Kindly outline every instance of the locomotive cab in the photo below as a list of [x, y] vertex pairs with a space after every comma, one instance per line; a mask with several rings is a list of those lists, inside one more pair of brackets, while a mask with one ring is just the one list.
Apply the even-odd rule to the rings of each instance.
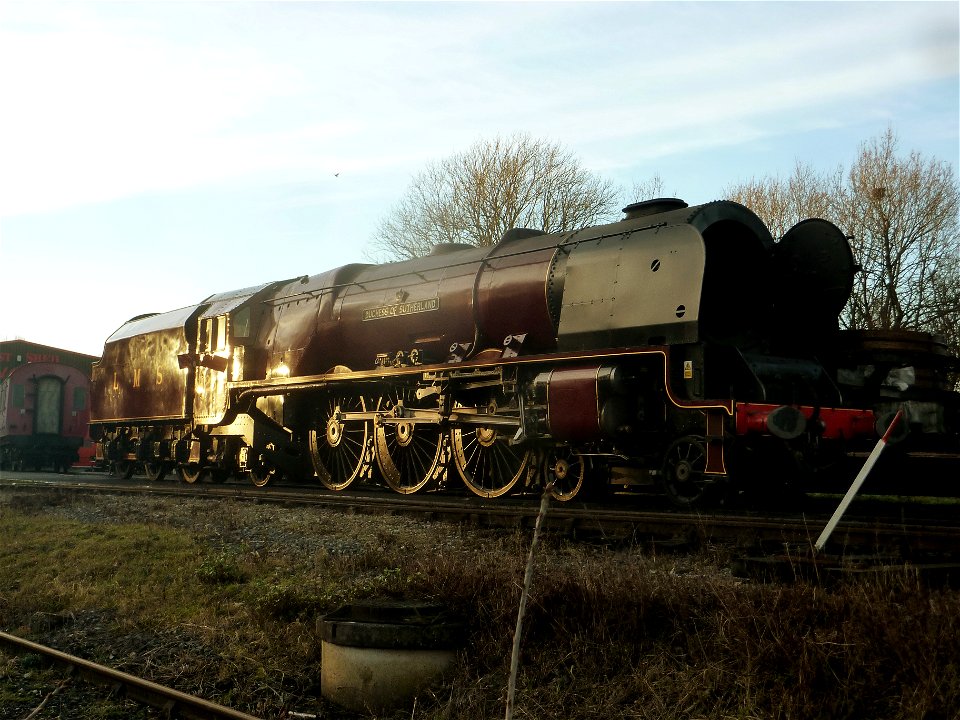
[[193, 417], [196, 424], [215, 424], [223, 421], [229, 406], [227, 383], [262, 379], [266, 373], [266, 355], [256, 345], [257, 334], [266, 312], [261, 299], [277, 284], [269, 283], [236, 291], [214, 295], [207, 299], [197, 322], [196, 331], [195, 353], [190, 359], [195, 366]]
[[674, 348], [674, 376], [688, 399], [732, 397], [741, 402], [820, 405], [835, 406], [842, 402], [841, 394], [817, 358], [838, 332], [836, 319], [850, 293], [855, 267], [847, 240], [835, 226], [824, 220], [805, 220], [793, 228], [777, 244], [752, 212], [734, 203], [713, 203], [695, 209], [688, 222], [700, 232], [705, 250], [696, 344]]

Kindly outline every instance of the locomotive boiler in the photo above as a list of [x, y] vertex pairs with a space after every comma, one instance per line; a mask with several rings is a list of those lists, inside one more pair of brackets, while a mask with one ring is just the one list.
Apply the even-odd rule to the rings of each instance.
[[845, 405], [833, 372], [817, 359], [837, 337], [837, 316], [850, 294], [855, 266], [845, 235], [825, 220], [803, 220], [776, 243], [760, 219], [740, 204], [723, 201], [692, 207], [674, 198], [631, 204], [620, 222], [551, 235], [524, 228], [511, 230], [492, 248], [438, 244], [427, 257], [382, 265], [357, 264], [217, 295], [175, 311], [133, 318], [106, 340], [102, 361], [94, 367], [92, 427], [100, 452], [126, 474], [139, 461], [155, 479], [174, 469], [188, 482], [243, 473], [260, 486], [279, 474], [316, 476], [324, 486], [339, 491], [358, 481], [382, 481], [398, 492], [409, 493], [450, 485], [458, 478], [476, 495], [493, 497], [547, 485], [563, 501], [585, 490], [656, 482], [679, 504], [690, 504], [732, 480], [754, 478], [770, 460], [788, 462], [798, 475], [816, 466], [825, 452], [875, 435], [873, 411]]

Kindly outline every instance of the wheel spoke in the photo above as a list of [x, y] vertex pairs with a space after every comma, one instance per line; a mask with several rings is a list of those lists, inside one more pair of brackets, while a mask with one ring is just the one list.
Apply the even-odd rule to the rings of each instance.
[[210, 470], [210, 480], [214, 483], [224, 483], [229, 477], [231, 473], [229, 469], [217, 467]]
[[[383, 478], [392, 489], [400, 493], [409, 494], [435, 487], [444, 476], [446, 459], [444, 436], [436, 425], [409, 421], [393, 422], [380, 421], [377, 425], [375, 435], [375, 455]], [[379, 409], [389, 417], [400, 406], [409, 407], [413, 393], [403, 390], [380, 400]]]
[[564, 502], [571, 500], [582, 491], [587, 474], [589, 461], [570, 447], [559, 446], [550, 449], [546, 454], [543, 473], [545, 481], [551, 485], [551, 495], [554, 499]]
[[689, 507], [701, 502], [709, 487], [714, 483], [705, 475], [706, 463], [706, 452], [702, 438], [694, 436], [685, 436], [674, 441], [665, 453], [661, 476], [664, 491], [672, 502], [683, 507]]
[[249, 469], [249, 477], [253, 485], [257, 487], [263, 487], [276, 480], [282, 475], [273, 463], [261, 456]]
[[369, 421], [342, 421], [341, 414], [347, 412], [366, 411], [366, 404], [362, 397], [328, 396], [322, 404], [315, 423], [308, 436], [310, 454], [315, 472], [323, 485], [332, 490], [343, 490], [359, 478], [367, 474], [370, 467], [370, 453], [369, 449], [370, 425]]
[[528, 472], [531, 465], [532, 452], [527, 449], [510, 446], [507, 435], [500, 434], [495, 428], [480, 427], [476, 428], [456, 428], [451, 432], [452, 452], [457, 470], [469, 490], [482, 497], [491, 498], [507, 494]]
[[146, 477], [152, 482], [160, 482], [165, 478], [170, 468], [169, 463], [164, 461], [148, 461], [144, 463], [144, 469]]
[[189, 464], [183, 464], [178, 466], [177, 471], [181, 481], [189, 484], [193, 484], [201, 480], [205, 474], [203, 469], [197, 463], [191, 463]]

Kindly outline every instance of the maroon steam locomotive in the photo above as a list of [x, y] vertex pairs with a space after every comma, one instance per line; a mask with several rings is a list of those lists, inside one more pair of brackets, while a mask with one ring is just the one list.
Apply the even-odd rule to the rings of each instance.
[[214, 295], [177, 311], [134, 317], [109, 337], [93, 373], [91, 429], [101, 454], [125, 474], [141, 462], [152, 479], [174, 470], [187, 482], [244, 473], [258, 486], [281, 474], [314, 475], [331, 490], [378, 478], [400, 493], [413, 493], [461, 480], [476, 495], [492, 497], [549, 485], [554, 496], [565, 501], [584, 489], [658, 483], [675, 502], [689, 504], [733, 478], [747, 482], [776, 462], [775, 478], [811, 469], [845, 444], [876, 437], [874, 412], [844, 405], [833, 371], [817, 360], [837, 338], [837, 318], [851, 291], [855, 264], [845, 235], [824, 219], [803, 220], [776, 243], [761, 220], [742, 205], [724, 201], [689, 207], [678, 199], [662, 199], [630, 205], [620, 222], [552, 235], [529, 229], [512, 229], [492, 248], [440, 244], [425, 258], [380, 265], [352, 264], [321, 273]]

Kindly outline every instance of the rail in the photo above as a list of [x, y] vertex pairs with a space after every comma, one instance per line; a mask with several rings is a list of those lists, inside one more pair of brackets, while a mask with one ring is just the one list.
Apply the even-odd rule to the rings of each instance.
[[149, 681], [33, 642], [4, 632], [0, 632], [0, 643], [19, 653], [34, 653], [55, 664], [67, 667], [69, 671], [89, 681], [115, 688], [122, 688], [127, 698], [161, 710], [168, 717], [177, 717], [186, 720], [259, 720], [255, 717], [217, 704]]
[[[0, 490], [31, 490], [79, 493], [145, 494], [285, 505], [311, 506], [337, 512], [404, 514], [411, 517], [493, 528], [532, 528], [538, 509], [528, 498], [488, 501], [470, 495], [442, 494], [401, 495], [376, 489], [334, 493], [318, 487], [286, 486], [255, 488], [247, 483], [190, 485], [62, 476], [53, 479], [0, 478]], [[705, 542], [729, 542], [741, 547], [782, 549], [784, 545], [811, 546], [837, 503], [832, 497], [816, 500], [819, 509], [809, 508], [810, 512], [764, 514], [710, 510], [681, 512], [674, 509], [622, 505], [570, 503], [554, 505], [544, 529], [583, 539], [626, 540], [695, 545]], [[875, 503], [860, 499], [872, 509], [839, 523], [830, 552], [845, 552], [894, 549], [907, 556], [930, 553], [955, 553], [960, 544], [960, 525], [956, 518], [957, 500], [941, 507], [916, 506], [908, 519], [896, 504], [879, 513]]]

